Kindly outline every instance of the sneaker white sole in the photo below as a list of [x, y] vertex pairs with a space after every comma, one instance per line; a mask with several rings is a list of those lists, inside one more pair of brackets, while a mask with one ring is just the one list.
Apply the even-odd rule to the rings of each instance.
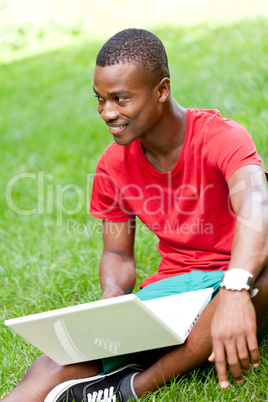
[[[62, 383], [52, 389], [45, 399], [44, 402], [53, 402], [57, 401], [57, 397], [58, 398], [69, 388], [73, 385], [78, 384], [89, 381], [89, 379], [92, 380], [99, 379], [104, 377], [107, 375], [96, 375], [98, 376], [90, 377], [78, 380], [70, 380]], [[67, 402], [72, 402], [72, 400], [71, 400]]]

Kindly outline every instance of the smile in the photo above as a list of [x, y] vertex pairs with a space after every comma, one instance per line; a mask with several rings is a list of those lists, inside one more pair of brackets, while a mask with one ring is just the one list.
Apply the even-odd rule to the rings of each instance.
[[127, 125], [128, 124], [123, 124], [125, 125], [113, 126], [109, 126], [109, 131], [112, 133], [110, 134], [117, 135], [118, 135], [122, 133]]
[[111, 126], [112, 129], [117, 131], [118, 130], [123, 129], [121, 128], [125, 127], [125, 125], [120, 125], [122, 126], [112, 127]]

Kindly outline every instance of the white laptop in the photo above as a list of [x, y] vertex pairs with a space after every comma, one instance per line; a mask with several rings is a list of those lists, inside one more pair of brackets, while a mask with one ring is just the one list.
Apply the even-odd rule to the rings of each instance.
[[142, 301], [133, 294], [78, 305], [26, 316], [5, 321], [5, 325], [12, 329], [59, 364], [63, 365], [135, 352], [180, 344], [184, 342], [202, 310], [211, 299], [213, 288], [169, 296], [147, 301]]

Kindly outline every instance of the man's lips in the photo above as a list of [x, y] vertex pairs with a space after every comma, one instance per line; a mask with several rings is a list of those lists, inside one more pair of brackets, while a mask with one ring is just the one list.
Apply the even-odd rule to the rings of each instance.
[[119, 125], [109, 125], [109, 131], [114, 135], [118, 135], [122, 133], [127, 125], [128, 124], [123, 124]]

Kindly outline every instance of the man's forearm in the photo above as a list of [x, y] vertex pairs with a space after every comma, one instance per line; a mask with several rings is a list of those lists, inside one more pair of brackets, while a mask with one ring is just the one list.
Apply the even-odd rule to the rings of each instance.
[[109, 252], [102, 255], [100, 265], [100, 281], [103, 293], [102, 298], [117, 296], [129, 293], [131, 293], [135, 285], [136, 281], [135, 257], [123, 258], [117, 254]]

